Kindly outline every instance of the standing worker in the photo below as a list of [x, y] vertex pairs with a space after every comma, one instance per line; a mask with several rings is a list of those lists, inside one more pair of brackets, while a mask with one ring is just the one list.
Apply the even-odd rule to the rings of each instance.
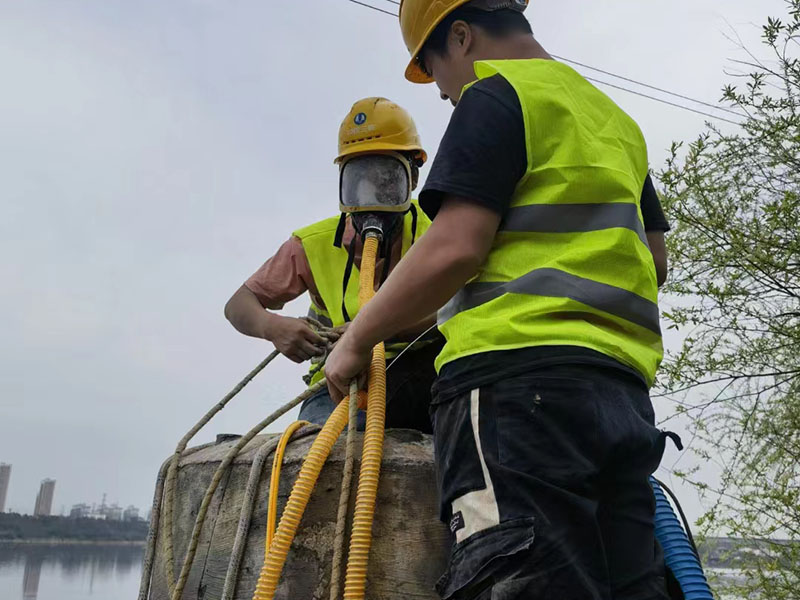
[[[411, 200], [411, 193], [418, 183], [419, 169], [426, 159], [414, 122], [403, 108], [384, 98], [366, 98], [355, 103], [340, 127], [336, 162], [340, 169], [340, 216], [329, 218], [296, 231], [269, 260], [236, 291], [225, 307], [226, 318], [243, 334], [268, 340], [285, 356], [298, 363], [325, 355], [326, 341], [314, 331], [307, 320], [278, 315], [272, 312], [308, 291], [312, 302], [308, 317], [341, 333], [359, 310], [358, 290], [363, 238], [366, 229], [378, 229], [382, 232], [383, 246], [376, 268], [376, 289], [430, 225], [430, 221]], [[387, 426], [431, 430], [429, 415], [430, 389], [435, 377], [434, 360], [442, 346], [441, 336], [434, 330], [402, 355], [387, 375]], [[299, 419], [323, 425], [335, 406], [325, 388], [303, 403]], [[395, 335], [387, 348], [387, 358], [392, 359], [411, 341], [435, 324], [434, 310], [428, 316]], [[313, 362], [306, 383], [316, 383], [325, 376], [320, 362]], [[364, 412], [359, 415], [359, 428], [364, 429]]]
[[347, 391], [349, 381], [366, 367], [371, 348], [435, 310], [447, 343], [435, 362], [439, 373], [432, 405], [441, 515], [456, 537], [448, 570], [437, 586], [444, 599], [646, 600], [666, 597], [654, 556], [653, 493], [647, 479], [662, 457], [666, 434], [656, 429], [649, 391], [663, 354], [656, 292], [667, 271], [663, 234], [668, 228], [649, 176], [646, 145], [639, 127], [616, 104], [567, 65], [554, 61], [536, 40], [524, 15], [526, 0], [402, 0], [399, 25], [412, 58], [405, 77], [415, 83], [437, 82], [442, 97], [456, 106], [419, 201], [433, 221], [425, 237], [409, 253], [340, 340], [327, 362], [328, 383], [335, 401]]

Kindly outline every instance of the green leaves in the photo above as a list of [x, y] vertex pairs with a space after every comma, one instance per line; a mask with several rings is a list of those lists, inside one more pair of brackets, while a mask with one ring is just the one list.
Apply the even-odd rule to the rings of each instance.
[[725, 132], [711, 125], [693, 141], [673, 143], [665, 168], [657, 176], [663, 188], [663, 203], [674, 228], [666, 239], [672, 270], [666, 290], [665, 326], [685, 333], [682, 346], [667, 356], [660, 376], [658, 393], [674, 400], [677, 413], [691, 418], [694, 440], [691, 449], [700, 464], [714, 464], [720, 476], [716, 482], [694, 470], [674, 473], [695, 485], [711, 507], [701, 521], [704, 530], [751, 538], [785, 536], [796, 543], [774, 545], [769, 553], [751, 556], [747, 582], [738, 590], [744, 597], [800, 599], [800, 416], [800, 67], [800, 0], [787, 0], [787, 18], [768, 17], [763, 29], [763, 40], [771, 59], [747, 63], [752, 71], [743, 81], [725, 86], [721, 99], [748, 117], [741, 128]]

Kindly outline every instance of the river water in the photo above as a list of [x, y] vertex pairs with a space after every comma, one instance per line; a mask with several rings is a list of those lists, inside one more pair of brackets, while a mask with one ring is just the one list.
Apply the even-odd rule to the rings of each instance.
[[0, 543], [0, 600], [133, 600], [137, 595], [141, 573], [141, 564], [144, 551], [143, 546], [89, 544], [85, 545], [72, 545], [8, 544]]
[[[74, 545], [5, 544], [0, 541], [0, 600], [134, 600], [138, 592], [144, 547], [140, 546], [94, 544]], [[741, 580], [741, 573], [735, 569], [707, 569], [722, 600], [740, 600], [734, 596], [724, 594], [725, 584]]]

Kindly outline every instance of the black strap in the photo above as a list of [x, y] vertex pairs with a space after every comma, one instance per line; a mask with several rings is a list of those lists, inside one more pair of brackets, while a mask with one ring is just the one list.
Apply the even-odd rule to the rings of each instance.
[[410, 207], [410, 211], [412, 216], [412, 234], [411, 245], [413, 245], [416, 239], [417, 228], [418, 220], [418, 212], [416, 206], [412, 203]]
[[346, 297], [348, 285], [354, 264], [355, 258], [355, 253], [356, 241], [354, 238], [351, 242], [348, 253], [348, 258], [344, 274], [343, 287], [342, 311], [345, 322], [350, 322], [351, 320], [346, 307]]
[[382, 251], [384, 262], [380, 282], [381, 287], [386, 280], [388, 276], [391, 257], [391, 253], [392, 241], [391, 235], [386, 235], [382, 241]]
[[343, 243], [343, 237], [345, 230], [347, 217], [346, 213], [342, 213], [336, 231], [333, 245], [338, 248], [341, 248]]

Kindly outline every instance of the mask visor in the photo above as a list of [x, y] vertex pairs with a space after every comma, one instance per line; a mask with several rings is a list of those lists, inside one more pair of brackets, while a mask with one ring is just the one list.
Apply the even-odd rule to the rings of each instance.
[[368, 154], [353, 157], [342, 164], [340, 172], [340, 210], [347, 213], [368, 212], [405, 212], [410, 208], [411, 186], [410, 165], [400, 157], [392, 154]]

